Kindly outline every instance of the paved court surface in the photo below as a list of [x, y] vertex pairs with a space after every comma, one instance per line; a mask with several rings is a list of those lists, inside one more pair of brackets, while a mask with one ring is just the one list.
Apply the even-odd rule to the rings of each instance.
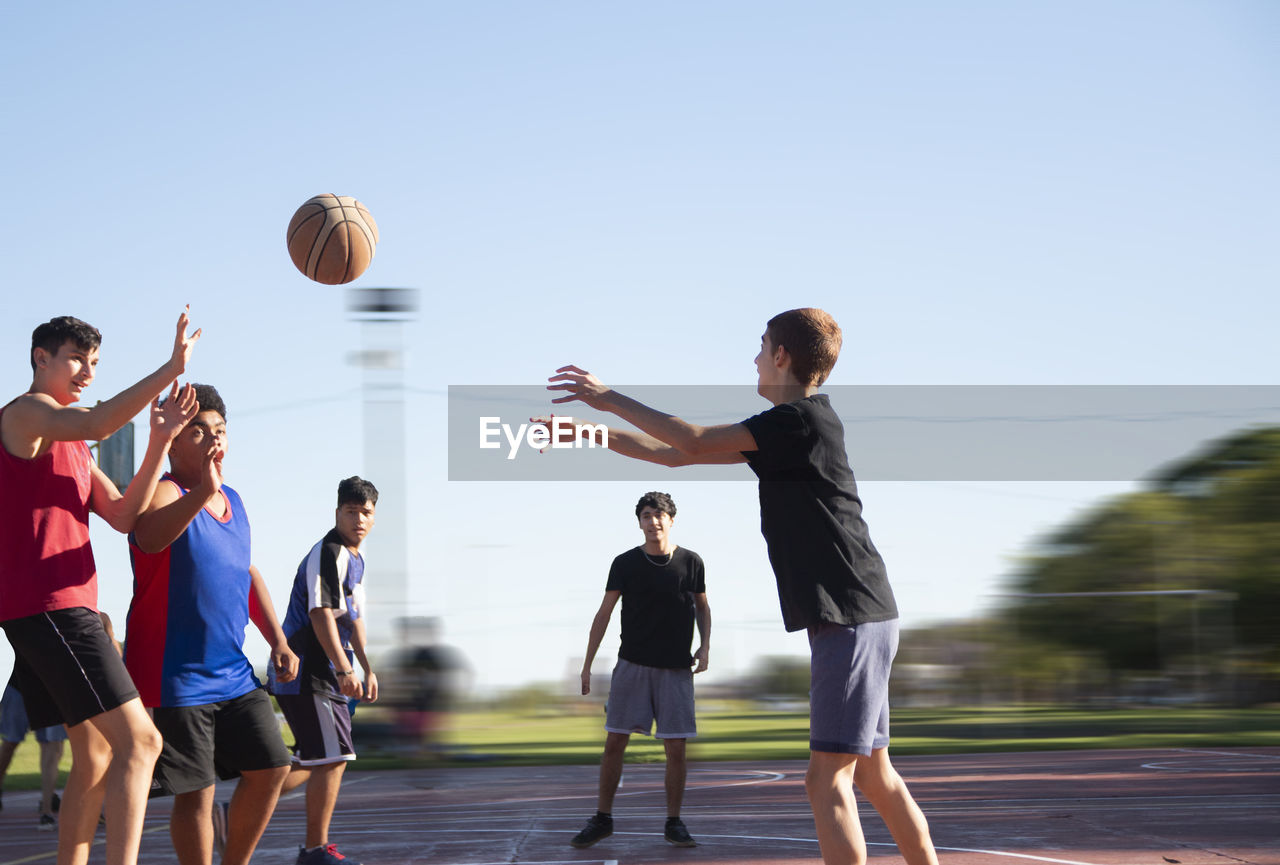
[[[661, 765], [628, 765], [615, 807], [615, 835], [586, 850], [575, 850], [566, 843], [594, 810], [596, 767], [472, 768], [353, 773], [345, 781], [331, 839], [367, 865], [430, 863], [461, 865], [592, 863], [792, 863], [819, 859], [803, 790], [804, 763], [788, 762], [694, 764], [691, 768], [684, 818], [700, 847], [673, 849], [660, 837], [665, 816]], [[1010, 865], [1047, 862], [1071, 865], [1280, 865], [1280, 748], [1036, 752], [1032, 753], [898, 758], [894, 760], [927, 814], [943, 865]], [[35, 793], [9, 793], [0, 816], [0, 865], [53, 861], [54, 837], [34, 830]], [[304, 831], [303, 801], [299, 791], [283, 799], [253, 861], [264, 865], [292, 865]], [[168, 801], [157, 800], [150, 809], [140, 862], [146, 865], [174, 862], [167, 831]], [[872, 863], [901, 861], [882, 822], [866, 807], [862, 816]], [[90, 862], [104, 861], [100, 844]]]

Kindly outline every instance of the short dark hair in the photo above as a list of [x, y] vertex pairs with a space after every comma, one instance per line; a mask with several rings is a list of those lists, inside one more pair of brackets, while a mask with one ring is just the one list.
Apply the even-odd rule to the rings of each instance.
[[841, 330], [831, 315], [819, 308], [798, 308], [778, 314], [767, 323], [767, 330], [773, 349], [784, 345], [792, 361], [791, 371], [801, 384], [816, 386], [824, 383], [838, 359], [842, 344]]
[[366, 501], [376, 506], [378, 499], [378, 491], [374, 484], [357, 476], [352, 476], [340, 481], [338, 488], [337, 506], [340, 507], [345, 504], [362, 504]]
[[664, 492], [651, 491], [643, 495], [636, 504], [635, 513], [638, 520], [642, 510], [647, 506], [668, 514], [673, 520], [676, 515], [676, 507], [671, 496]]
[[33, 331], [29, 359], [34, 373], [36, 366], [34, 351], [40, 347], [52, 355], [56, 355], [61, 346], [70, 340], [81, 350], [88, 351], [99, 348], [101, 341], [101, 334], [98, 329], [79, 319], [71, 316], [60, 316], [38, 326]]
[[214, 411], [220, 415], [225, 423], [227, 416], [226, 406], [215, 387], [205, 384], [192, 384], [198, 404], [197, 412]]

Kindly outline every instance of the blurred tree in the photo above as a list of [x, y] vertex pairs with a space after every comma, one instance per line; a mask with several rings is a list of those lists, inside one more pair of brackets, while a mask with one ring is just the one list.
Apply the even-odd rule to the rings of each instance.
[[[1239, 432], [1156, 474], [1145, 491], [1113, 499], [1047, 536], [1024, 562], [1011, 587], [1022, 596], [1009, 599], [1001, 617], [1023, 643], [1024, 662], [1036, 657], [1045, 675], [1063, 675], [1064, 669], [1045, 668], [1044, 644], [1099, 659], [1114, 678], [1134, 674], [1167, 674], [1174, 669], [1192, 669], [1198, 679], [1202, 674], [1202, 639], [1209, 648], [1232, 649], [1232, 657], [1215, 656], [1215, 663], [1244, 662], [1280, 683], [1280, 427]], [[1168, 592], [1175, 591], [1224, 592], [1220, 595], [1116, 595], [1123, 592]], [[1082, 597], [1044, 597], [1063, 593], [1093, 593]]]

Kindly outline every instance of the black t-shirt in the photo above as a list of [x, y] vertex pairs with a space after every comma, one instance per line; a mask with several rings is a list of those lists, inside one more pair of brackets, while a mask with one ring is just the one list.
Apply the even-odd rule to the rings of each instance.
[[898, 613], [883, 561], [872, 543], [845, 448], [843, 426], [824, 393], [782, 404], [743, 421], [757, 443], [758, 450], [743, 453], [760, 480], [761, 527], [777, 582], [784, 624], [788, 631], [796, 631], [824, 622], [849, 625], [894, 619]]
[[669, 563], [665, 556], [647, 557], [640, 546], [616, 556], [610, 569], [606, 590], [622, 592], [621, 641], [619, 657], [632, 663], [659, 668], [689, 668], [693, 660], [690, 651], [695, 623], [694, 595], [705, 593], [705, 574], [703, 560], [692, 551], [679, 546], [672, 552]]

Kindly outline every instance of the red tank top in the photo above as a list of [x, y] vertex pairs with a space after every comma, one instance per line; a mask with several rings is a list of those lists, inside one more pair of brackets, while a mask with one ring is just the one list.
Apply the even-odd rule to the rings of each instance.
[[91, 486], [90, 453], [85, 442], [55, 442], [46, 453], [33, 459], [16, 458], [0, 445], [0, 622], [54, 610], [81, 607], [97, 610], [97, 574], [90, 544], [88, 521]]

